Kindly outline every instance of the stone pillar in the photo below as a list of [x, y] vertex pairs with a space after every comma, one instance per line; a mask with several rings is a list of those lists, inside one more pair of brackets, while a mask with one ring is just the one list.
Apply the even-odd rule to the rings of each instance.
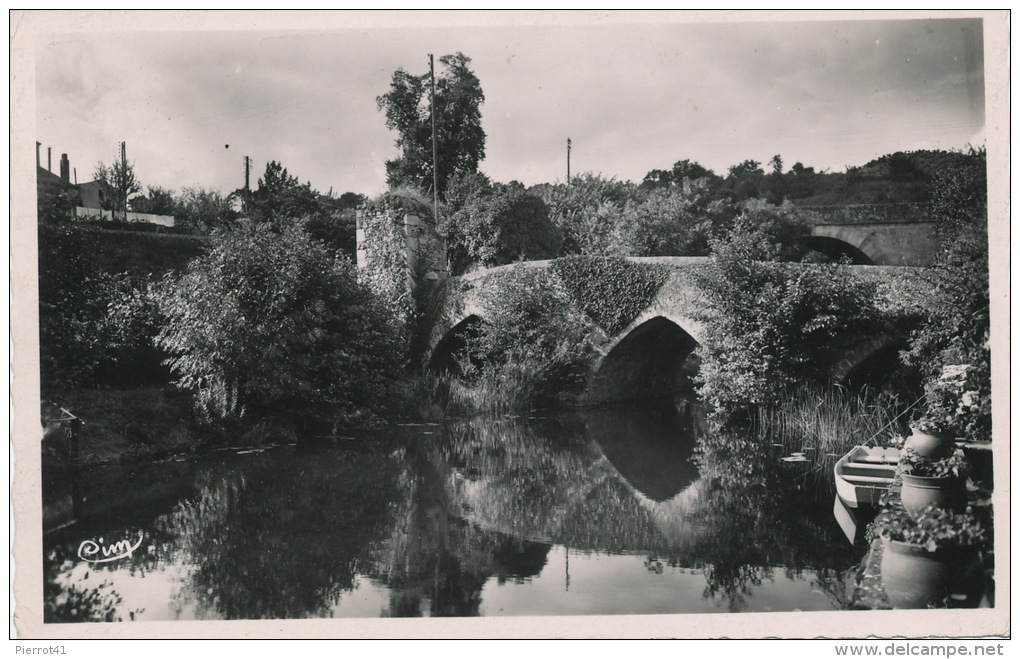
[[356, 257], [357, 267], [360, 269], [366, 268], [367, 264], [366, 225], [367, 225], [366, 211], [363, 207], [359, 207], [356, 211]]
[[418, 217], [408, 214], [404, 214], [403, 219], [403, 230], [405, 242], [405, 256], [410, 278], [414, 278], [417, 271], [419, 247], [420, 243], [419, 239], [420, 221]]

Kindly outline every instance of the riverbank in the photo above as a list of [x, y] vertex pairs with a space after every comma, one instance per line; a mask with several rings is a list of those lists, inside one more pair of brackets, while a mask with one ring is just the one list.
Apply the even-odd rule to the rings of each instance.
[[[195, 409], [191, 396], [169, 384], [129, 387], [93, 387], [76, 389], [43, 402], [41, 413], [42, 433], [41, 446], [44, 465], [53, 466], [71, 465], [90, 466], [154, 462], [171, 456], [192, 455], [202, 451], [230, 447], [239, 449], [268, 447], [294, 442], [302, 436], [328, 436], [329, 428], [310, 428], [304, 433], [296, 433], [294, 428], [267, 419], [251, 419], [246, 423], [237, 423], [232, 429], [202, 421]], [[467, 408], [444, 402], [441, 406], [432, 398], [422, 395], [425, 388], [413, 386], [409, 380], [397, 406], [406, 412], [393, 418], [393, 423], [418, 422], [433, 422], [453, 416], [463, 416]], [[70, 421], [74, 416], [82, 421], [77, 436], [77, 452], [72, 445]]]
[[69, 413], [82, 421], [77, 438], [77, 461], [81, 466], [156, 460], [170, 455], [193, 452], [209, 442], [208, 434], [204, 436], [195, 420], [188, 397], [171, 387], [155, 385], [125, 388], [102, 387], [80, 389], [61, 396], [58, 401], [45, 401], [42, 406], [42, 455], [45, 463], [71, 462], [73, 453]]

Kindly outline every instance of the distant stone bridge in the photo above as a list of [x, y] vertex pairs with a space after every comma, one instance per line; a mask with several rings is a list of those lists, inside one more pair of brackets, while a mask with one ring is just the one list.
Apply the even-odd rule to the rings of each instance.
[[[591, 338], [597, 349], [596, 361], [582, 393], [572, 403], [591, 404], [626, 400], [671, 397], [690, 389], [690, 379], [698, 365], [692, 361], [694, 350], [705, 338], [705, 325], [700, 319], [708, 307], [704, 295], [695, 282], [694, 273], [708, 262], [709, 257], [629, 257], [633, 263], [657, 263], [667, 267], [668, 277], [652, 301], [620, 332], [610, 336], [596, 327]], [[448, 280], [448, 294], [442, 318], [432, 329], [427, 355], [431, 367], [442, 370], [454, 364], [453, 355], [465, 345], [466, 337], [489, 316], [491, 293], [498, 279], [515, 270], [527, 268], [547, 269], [553, 261], [531, 261], [481, 270]], [[898, 266], [854, 267], [854, 275], [874, 280], [879, 284], [880, 306], [889, 309], [910, 305], [922, 284], [916, 276], [917, 268]], [[845, 358], [829, 370], [828, 376], [835, 381], [843, 381], [862, 365], [876, 361], [886, 368], [895, 362], [895, 351], [902, 347], [897, 336], [868, 337], [858, 345], [847, 347]], [[791, 267], [818, 268], [826, 266], [791, 263]]]
[[796, 209], [813, 226], [809, 246], [831, 256], [849, 256], [855, 265], [930, 266], [938, 248], [933, 222], [929, 218], [927, 204], [867, 204], [835, 206], [803, 206]]

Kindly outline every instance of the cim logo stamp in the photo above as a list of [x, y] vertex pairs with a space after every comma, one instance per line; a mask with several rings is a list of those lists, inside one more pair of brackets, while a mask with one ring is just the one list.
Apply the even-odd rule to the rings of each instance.
[[128, 540], [120, 540], [107, 546], [104, 542], [104, 538], [100, 537], [98, 541], [90, 540], [83, 541], [79, 546], [77, 554], [81, 560], [92, 563], [100, 563], [109, 562], [132, 556], [143, 541], [143, 534], [139, 533], [138, 541], [133, 544]]

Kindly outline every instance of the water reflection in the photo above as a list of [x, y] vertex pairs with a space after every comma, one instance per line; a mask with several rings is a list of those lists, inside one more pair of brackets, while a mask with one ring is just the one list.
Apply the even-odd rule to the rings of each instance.
[[[46, 489], [47, 622], [81, 619], [241, 619], [349, 616], [455, 616], [578, 613], [651, 613], [838, 608], [846, 606], [845, 574], [857, 557], [842, 542], [823, 495], [815, 496], [792, 465], [782, 464], [754, 439], [705, 435], [694, 409], [680, 410], [606, 410], [540, 419], [470, 419], [349, 441], [341, 446], [288, 446], [256, 455], [219, 455], [192, 462], [97, 470], [72, 476], [48, 474]], [[136, 554], [104, 564], [83, 563], [75, 554], [80, 541], [102, 537], [111, 541], [143, 533], [145, 541]], [[90, 597], [91, 606], [67, 606]]]

